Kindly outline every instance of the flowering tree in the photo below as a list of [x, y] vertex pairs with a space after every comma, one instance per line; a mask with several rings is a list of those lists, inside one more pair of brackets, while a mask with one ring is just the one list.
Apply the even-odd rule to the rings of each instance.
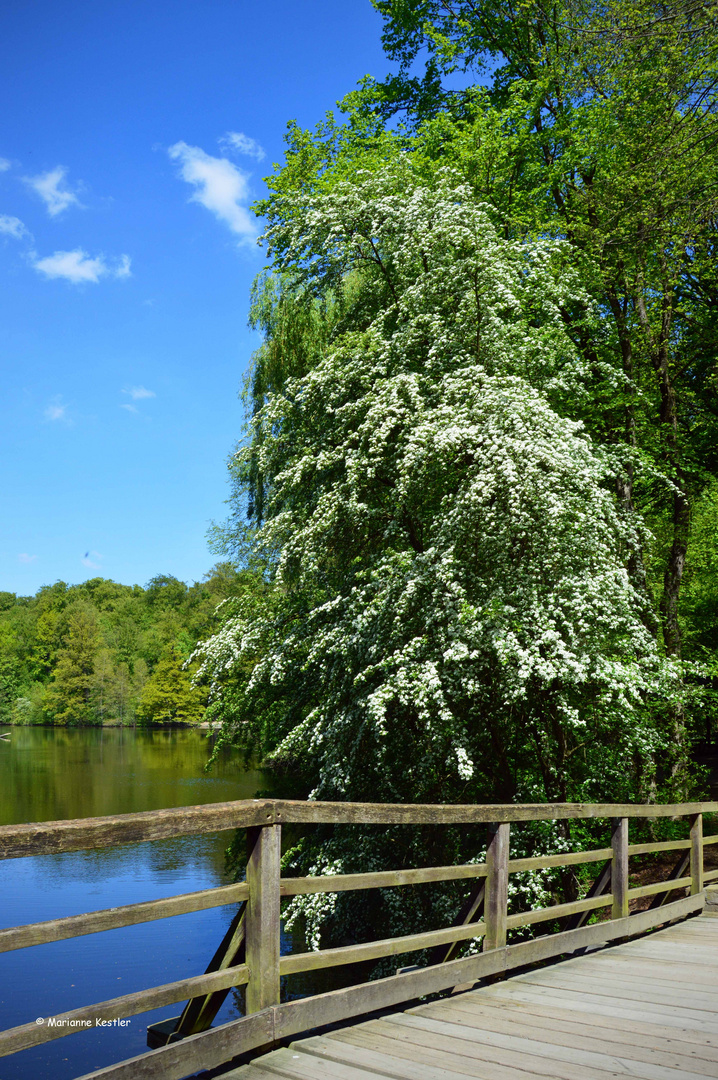
[[[447, 171], [431, 187], [420, 184], [408, 163], [400, 161], [316, 196], [288, 200], [266, 234], [279, 271], [293, 276], [284, 291], [291, 310], [339, 297], [306, 372], [277, 381], [250, 422], [250, 438], [234, 460], [236, 484], [260, 486], [263, 519], [254, 521], [255, 551], [262, 552], [273, 580], [272, 602], [248, 601], [229, 610], [221, 631], [201, 646], [202, 675], [209, 680], [228, 736], [269, 751], [274, 760], [296, 763], [317, 798], [432, 802], [626, 798], [647, 781], [658, 736], [645, 698], [658, 692], [663, 673], [626, 565], [638, 542], [634, 524], [616, 504], [614, 462], [564, 412], [581, 398], [586, 372], [564, 329], [560, 308], [591, 311], [565, 266], [561, 244], [502, 240], [487, 210]], [[305, 865], [357, 867], [376, 857], [358, 841], [329, 837], [299, 853]], [[411, 858], [421, 858], [422, 839], [413, 838]]]

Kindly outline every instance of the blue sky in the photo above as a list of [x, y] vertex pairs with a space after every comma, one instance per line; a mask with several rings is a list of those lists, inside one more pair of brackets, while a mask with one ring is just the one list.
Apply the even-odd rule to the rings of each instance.
[[381, 21], [367, 0], [251, 2], [220, 0], [100, 0], [27, 0], [4, 6], [0, 22], [0, 80], [5, 107], [0, 132], [0, 354], [3, 390], [0, 406], [0, 589], [26, 594], [58, 579], [73, 583], [98, 575], [141, 585], [160, 572], [198, 580], [214, 561], [204, 539], [209, 522], [226, 515], [226, 459], [241, 432], [242, 408], [237, 396], [256, 338], [246, 327], [249, 287], [265, 259], [253, 240], [260, 228], [247, 209], [282, 150], [288, 120], [312, 127], [367, 72], [381, 77], [389, 68], [380, 46]]

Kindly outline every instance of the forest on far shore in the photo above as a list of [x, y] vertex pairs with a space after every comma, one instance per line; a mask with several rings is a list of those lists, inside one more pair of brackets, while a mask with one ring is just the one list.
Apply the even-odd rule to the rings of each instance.
[[184, 666], [198, 641], [216, 629], [216, 610], [223, 600], [239, 595], [252, 575], [227, 561], [215, 565], [200, 582], [189, 585], [170, 575], [157, 575], [144, 586], [124, 585], [99, 577], [74, 586], [61, 581], [40, 588], [34, 596], [24, 597], [0, 591], [0, 723], [65, 725], [197, 723], [203, 719], [207, 693], [193, 686], [191, 671]]

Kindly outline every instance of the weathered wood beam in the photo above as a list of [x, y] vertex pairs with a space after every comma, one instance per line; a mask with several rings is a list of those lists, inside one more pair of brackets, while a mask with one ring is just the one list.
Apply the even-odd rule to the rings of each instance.
[[274, 817], [274, 803], [270, 800], [240, 800], [230, 802], [164, 809], [137, 813], [71, 820], [49, 821], [0, 827], [0, 858], [13, 858], [99, 848], [129, 843], [143, 842], [181, 835], [192, 835], [246, 827], [272, 822]]
[[683, 840], [663, 842], [657, 842], [641, 844], [629, 844], [628, 851], [629, 857], [638, 855], [683, 850], [688, 850], [691, 845], [691, 840]]
[[145, 842], [177, 835], [189, 835], [279, 823], [354, 824], [461, 824], [583, 818], [648, 818], [675, 817], [718, 812], [718, 802], [671, 804], [599, 804], [571, 803], [456, 805], [345, 803], [278, 800], [238, 800], [238, 801], [92, 818], [0, 826], [0, 859], [90, 849], [128, 843]]
[[612, 841], [612, 848], [613, 852], [611, 875], [612, 910], [612, 920], [626, 919], [629, 913], [628, 898], [628, 881], [629, 869], [628, 862], [629, 832], [629, 825], [627, 816], [613, 818]]
[[506, 822], [497, 822], [489, 824], [486, 863], [488, 870], [484, 900], [484, 918], [486, 925], [486, 931], [482, 945], [484, 951], [500, 948], [506, 945], [509, 863], [510, 823]]
[[275, 821], [302, 823], [411, 824], [459, 824], [524, 821], [533, 820], [561, 820], [573, 818], [611, 818], [618, 817], [641, 818], [676, 817], [699, 813], [718, 812], [718, 802], [674, 804], [602, 804], [572, 803], [453, 805], [346, 803], [283, 801], [275, 801]]
[[31, 946], [160, 919], [235, 903], [247, 899], [248, 886], [243, 882], [175, 896], [108, 909], [0, 930], [0, 953]]
[[[202, 995], [190, 998], [180, 1016], [157, 1022], [147, 1028], [147, 1045], [153, 1049], [178, 1040], [192, 1034], [209, 1029], [231, 988], [227, 987]], [[205, 970], [205, 974], [244, 964], [245, 918], [246, 905], [243, 905], [232, 920], [223, 939]]]
[[691, 877], [687, 876], [670, 880], [669, 882], [663, 881], [652, 883], [628, 889], [628, 899], [630, 900], [648, 896], [653, 896], [674, 891], [681, 888], [690, 887], [691, 883]]
[[251, 828], [247, 831], [247, 849], [248, 855], [246, 879], [249, 890], [245, 919], [245, 947], [246, 963], [250, 973], [246, 994], [246, 1013], [258, 1012], [280, 1002], [280, 912], [281, 826], [271, 825]]
[[300, 895], [403, 886], [424, 883], [478, 878], [486, 876], [487, 870], [485, 864], [465, 864], [465, 865], [360, 873], [354, 874], [310, 877], [282, 878], [280, 882], [280, 892], [283, 897]]
[[457, 926], [354, 945], [300, 954], [290, 954], [280, 959], [280, 973], [284, 975], [376, 959], [391, 955], [398, 955], [452, 942], [468, 940], [482, 936], [487, 928], [482, 921], [460, 926]]
[[529, 871], [574, 865], [601, 861], [612, 858], [612, 848], [591, 850], [547, 855], [509, 860], [508, 868], [510, 873]]
[[695, 895], [703, 892], [703, 818], [701, 813], [692, 816], [690, 831], [690, 858], [691, 894]]
[[612, 897], [609, 893], [596, 896], [588, 897], [574, 901], [555, 905], [548, 907], [508, 916], [507, 921], [507, 929], [512, 929], [545, 921], [562, 918], [582, 913], [586, 913], [599, 908], [608, 906], [612, 904]]

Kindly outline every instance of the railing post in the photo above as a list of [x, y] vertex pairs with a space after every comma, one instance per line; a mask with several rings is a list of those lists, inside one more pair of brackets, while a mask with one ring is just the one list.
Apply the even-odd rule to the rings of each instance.
[[250, 971], [246, 994], [246, 1007], [247, 1015], [280, 1003], [280, 981], [279, 968], [280, 946], [280, 881], [281, 825], [267, 825], [247, 829], [248, 856], [246, 878], [249, 889], [246, 913], [246, 963]]
[[612, 920], [629, 917], [628, 891], [628, 858], [629, 824], [628, 817], [612, 819], [612, 857], [611, 880], [612, 904]]
[[703, 874], [703, 837], [702, 814], [698, 813], [690, 817], [690, 856], [691, 896], [701, 893], [704, 887]]
[[508, 873], [510, 830], [510, 823], [491, 823], [489, 827], [486, 861], [487, 869], [484, 915], [486, 930], [483, 942], [483, 951], [504, 947], [506, 943], [506, 927], [508, 900]]

